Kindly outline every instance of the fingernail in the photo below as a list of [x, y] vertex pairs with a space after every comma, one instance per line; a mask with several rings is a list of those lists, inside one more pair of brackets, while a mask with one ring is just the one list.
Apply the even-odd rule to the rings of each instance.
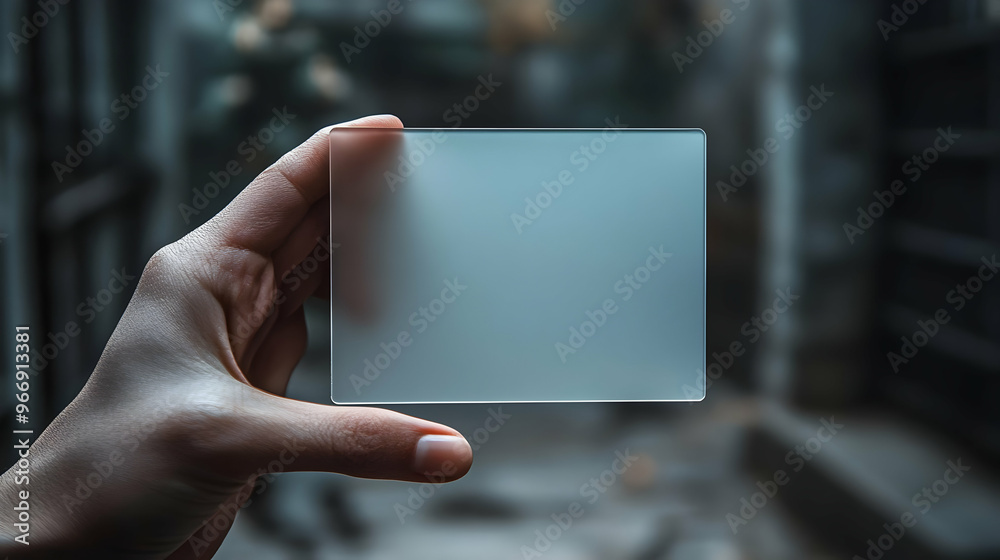
[[425, 435], [418, 440], [415, 453], [414, 470], [423, 475], [450, 478], [460, 470], [460, 465], [467, 463], [471, 454], [471, 447], [463, 437], [440, 435]]

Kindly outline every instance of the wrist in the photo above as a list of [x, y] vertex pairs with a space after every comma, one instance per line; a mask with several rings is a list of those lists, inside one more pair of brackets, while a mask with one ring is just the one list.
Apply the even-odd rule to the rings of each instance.
[[0, 476], [0, 556], [11, 556], [15, 558], [33, 558], [32, 550], [31, 517], [30, 501], [20, 499], [21, 496], [30, 497], [30, 490], [19, 490], [15, 483], [17, 464]]
[[0, 558], [8, 557], [22, 559], [47, 558], [55, 551], [49, 529], [60, 524], [59, 520], [50, 519], [45, 503], [38, 494], [38, 488], [34, 476], [28, 477], [21, 466], [16, 464], [0, 476]]

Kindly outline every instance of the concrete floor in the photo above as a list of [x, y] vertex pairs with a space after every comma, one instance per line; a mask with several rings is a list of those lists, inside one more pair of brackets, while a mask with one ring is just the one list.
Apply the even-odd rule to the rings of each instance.
[[[474, 469], [460, 481], [442, 486], [364, 480], [319, 473], [282, 475], [242, 514], [216, 557], [222, 559], [349, 559], [478, 560], [538, 558], [588, 560], [743, 560], [824, 559], [833, 557], [809, 537], [779, 501], [771, 501], [734, 534], [726, 514], [739, 515], [740, 499], [757, 492], [756, 479], [741, 466], [747, 425], [754, 420], [754, 409], [736, 398], [725, 399], [719, 391], [714, 401], [626, 408], [609, 405], [503, 405], [502, 413], [512, 415], [499, 430], [486, 436], [482, 428], [494, 405], [413, 406], [400, 410], [452, 425], [477, 446]], [[289, 395], [324, 403], [329, 374], [319, 368], [296, 378]], [[617, 450], [638, 458], [619, 475], [612, 473]], [[553, 514], [564, 523], [574, 501], [580, 505], [566, 530], [555, 524]], [[606, 492], [597, 493], [588, 481], [603, 474]], [[538, 538], [548, 530], [552, 545]]]

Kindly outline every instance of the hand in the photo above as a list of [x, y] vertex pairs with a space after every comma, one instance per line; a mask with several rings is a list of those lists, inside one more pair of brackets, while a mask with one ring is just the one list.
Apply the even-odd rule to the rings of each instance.
[[[211, 558], [228, 531], [236, 511], [252, 493], [257, 475], [275, 471], [328, 471], [359, 477], [419, 481], [460, 478], [471, 467], [472, 451], [466, 440], [452, 428], [381, 409], [325, 406], [282, 398], [289, 376], [306, 349], [306, 326], [301, 303], [309, 296], [330, 294], [326, 263], [290, 288], [285, 276], [307, 258], [324, 259], [332, 211], [336, 298], [357, 315], [371, 307], [364, 274], [363, 240], [367, 213], [376, 198], [363, 174], [369, 163], [389, 155], [401, 136], [391, 130], [339, 140], [331, 156], [326, 127], [259, 175], [230, 205], [203, 226], [154, 254], [145, 269], [134, 295], [86, 386], [30, 448], [30, 546], [14, 543], [12, 509], [17, 491], [10, 470], [0, 480], [1, 557]], [[376, 115], [339, 126], [402, 128], [396, 117]], [[330, 166], [337, 180], [330, 188]]]

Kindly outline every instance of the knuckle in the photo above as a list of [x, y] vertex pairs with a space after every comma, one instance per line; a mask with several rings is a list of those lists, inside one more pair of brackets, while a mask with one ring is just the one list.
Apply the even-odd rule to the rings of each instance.
[[161, 248], [152, 255], [144, 268], [142, 275], [143, 278], [155, 278], [169, 275], [169, 273], [177, 268], [178, 264], [178, 259], [176, 243], [172, 243]]
[[392, 420], [384, 412], [373, 409], [356, 409], [344, 414], [333, 428], [334, 432], [329, 440], [337, 442], [336, 452], [349, 462], [362, 462], [367, 460], [375, 454], [391, 453], [398, 450], [399, 446], [392, 437], [394, 432]]
[[191, 458], [200, 459], [213, 458], [225, 459], [238, 452], [245, 446], [247, 427], [244, 415], [237, 404], [218, 400], [200, 398], [189, 400], [167, 411], [161, 423], [160, 440], [173, 453]]
[[137, 288], [137, 295], [177, 290], [183, 278], [183, 272], [185, 265], [183, 251], [179, 241], [160, 248], [150, 257], [142, 271]]
[[216, 264], [214, 255], [210, 252], [200, 249], [202, 244], [190, 237], [194, 234], [189, 235], [159, 249], [151, 256], [142, 273], [142, 279], [148, 282], [153, 282], [159, 285], [171, 285], [192, 276], [200, 275]]

